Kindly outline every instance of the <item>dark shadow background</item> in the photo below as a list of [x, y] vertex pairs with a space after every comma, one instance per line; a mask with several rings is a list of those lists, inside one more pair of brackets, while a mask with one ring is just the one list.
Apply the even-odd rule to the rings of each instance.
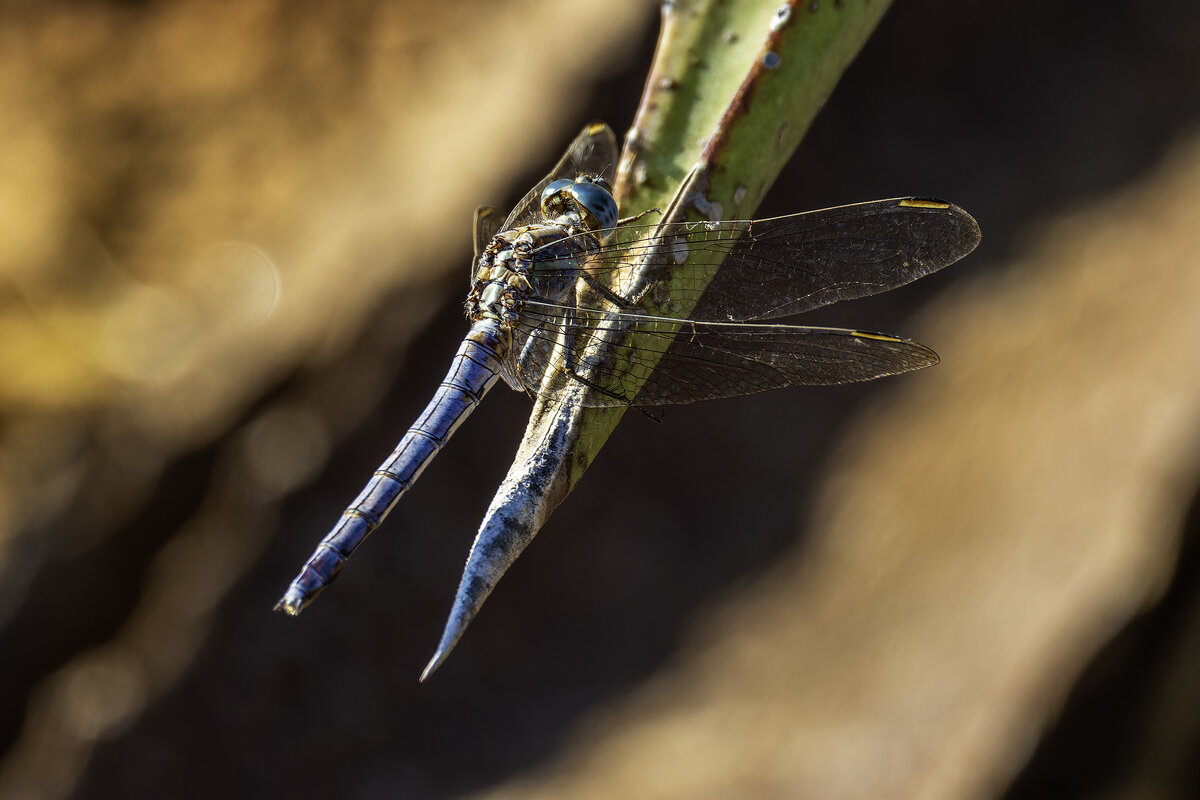
[[[271, 607], [310, 549], [425, 404], [464, 331], [461, 306], [469, 243], [465, 225], [428, 297], [384, 302], [356, 346], [400, 364], [384, 400], [333, 453], [320, 475], [284, 503], [267, 550], [221, 602], [215, 627], [181, 681], [95, 751], [74, 797], [450, 797], [497, 783], [554, 755], [576, 721], [663, 666], [695, 614], [727, 589], [753, 577], [802, 535], [811, 485], [852, 410], [885, 385], [784, 392], [670, 411], [661, 425], [629, 414], [587, 476], [507, 576], [448, 663], [425, 686], [415, 682], [439, 636], [473, 533], [518, 444], [529, 407], [525, 398], [499, 388], [460, 431], [337, 583], [297, 621], [271, 613]], [[761, 216], [905, 194], [945, 197], [970, 210], [982, 223], [985, 241], [968, 261], [900, 292], [821, 312], [805, 320], [903, 333], [913, 309], [966, 274], [1006, 261], [1043, 219], [1131, 181], [1156, 164], [1173, 141], [1194, 127], [1200, 110], [1200, 6], [1186, 0], [1146, 5], [1065, 0], [1052, 3], [897, 2], [847, 74], [761, 210]], [[1198, 628], [1197, 514], [1192, 511], [1178, 579], [1159, 606], [1115, 640], [1090, 671], [1008, 799], [1090, 796], [1156, 768], [1157, 797], [1186, 797], [1200, 776], [1200, 725], [1165, 726], [1154, 711], [1172, 703], [1157, 690]], [[75, 655], [105, 640], [134, 612], [148, 562], [210, 491], [219, 444], [175, 460], [157, 492], [117, 537], [39, 570], [17, 612], [1, 632], [0, 742], [14, 741], [34, 687]], [[596, 86], [570, 129], [596, 117], [627, 129], [653, 52], [655, 29], [646, 29], [634, 60]], [[406, 347], [382, 342], [397, 308], [413, 302], [437, 303], [437, 317]], [[307, 393], [334, 376], [305, 369], [283, 379], [264, 394], [260, 404]], [[509, 202], [539, 177], [541, 167], [511, 179]]]

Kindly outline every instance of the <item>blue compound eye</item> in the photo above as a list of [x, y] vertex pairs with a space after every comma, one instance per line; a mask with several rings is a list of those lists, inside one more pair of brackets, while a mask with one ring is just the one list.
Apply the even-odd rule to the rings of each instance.
[[598, 182], [586, 181], [575, 181], [570, 191], [580, 211], [581, 222], [591, 230], [614, 228], [618, 219], [617, 205], [610, 191]]
[[568, 210], [567, 204], [567, 194], [574, 183], [571, 179], [557, 179], [548, 184], [542, 192], [540, 202], [543, 214], [550, 217], [558, 216]]
[[543, 215], [549, 219], [556, 219], [564, 217], [573, 218], [583, 227], [589, 230], [599, 230], [615, 228], [618, 218], [617, 206], [608, 184], [604, 179], [583, 176], [575, 180], [559, 179], [547, 184], [541, 195], [541, 208]]

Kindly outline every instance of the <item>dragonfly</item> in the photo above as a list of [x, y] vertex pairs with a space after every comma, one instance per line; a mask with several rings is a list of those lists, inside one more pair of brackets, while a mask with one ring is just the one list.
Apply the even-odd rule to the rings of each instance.
[[[354, 551], [373, 532], [499, 378], [515, 389], [553, 402], [570, 383], [586, 390], [571, 392], [569, 401], [589, 406], [659, 407], [754, 393], [787, 386], [826, 385], [869, 380], [935, 365], [940, 359], [930, 348], [899, 336], [856, 330], [766, 322], [837, 302], [886, 292], [944, 268], [971, 252], [981, 239], [978, 224], [966, 211], [948, 202], [914, 197], [875, 201], [760, 220], [674, 221], [668, 214], [657, 224], [639, 224], [644, 216], [620, 218], [612, 187], [618, 156], [617, 138], [606, 124], [593, 122], [578, 135], [552, 171], [533, 187], [502, 222], [495, 208], [481, 207], [473, 219], [475, 252], [466, 309], [471, 326], [432, 400], [309, 558], [275, 608], [296, 615], [336, 578]], [[620, 331], [618, 346], [602, 348], [595, 343]]]

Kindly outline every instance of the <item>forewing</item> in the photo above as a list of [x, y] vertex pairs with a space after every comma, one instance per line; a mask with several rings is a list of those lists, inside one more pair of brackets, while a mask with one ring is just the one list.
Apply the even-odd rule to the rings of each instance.
[[751, 320], [793, 315], [838, 301], [858, 298], [891, 290], [944, 268], [971, 252], [981, 239], [976, 221], [960, 207], [940, 201], [907, 198], [852, 205], [752, 223], [741, 237], [702, 296], [692, 316], [701, 320]]
[[[756, 221], [686, 222], [627, 229], [589, 260], [589, 272], [601, 277], [611, 270], [650, 258], [659, 269], [656, 279], [670, 282], [672, 299], [682, 308], [694, 306], [690, 318], [704, 321], [746, 321], [794, 315], [838, 301], [864, 297], [893, 289], [948, 266], [972, 251], [980, 241], [979, 224], [962, 208], [942, 201], [914, 198], [901, 198], [845, 206]], [[687, 260], [686, 274], [680, 274], [680, 266]]]
[[585, 127], [575, 139], [555, 167], [525, 195], [508, 216], [501, 229], [506, 230], [532, 223], [539, 218], [541, 193], [549, 183], [560, 178], [573, 179], [580, 175], [601, 176], [611, 184], [614, 179], [619, 151], [614, 133], [606, 123], [594, 122]]

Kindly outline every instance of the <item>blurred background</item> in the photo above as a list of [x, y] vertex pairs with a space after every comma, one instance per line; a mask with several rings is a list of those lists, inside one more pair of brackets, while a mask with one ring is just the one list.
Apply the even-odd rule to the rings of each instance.
[[909, 334], [942, 353], [938, 368], [870, 385], [772, 394], [671, 410], [661, 425], [631, 413], [593, 467], [499, 587], [448, 663], [424, 686], [415, 681], [438, 639], [475, 529], [518, 444], [530, 403], [502, 387], [492, 393], [336, 583], [296, 621], [270, 610], [311, 549], [426, 403], [461, 337], [475, 204], [512, 205], [589, 119], [628, 128], [653, 53], [658, 13], [651, 2], [213, 2], [15, 2], [0, 7], [0, 798], [385, 797], [1193, 797], [1200, 778], [1200, 514], [1196, 501], [1200, 459], [1200, 7], [1195, 4], [897, 2], [840, 84], [759, 216], [914, 193], [952, 199], [980, 219], [985, 241], [967, 261], [903, 290], [808, 316], [805, 321]]

